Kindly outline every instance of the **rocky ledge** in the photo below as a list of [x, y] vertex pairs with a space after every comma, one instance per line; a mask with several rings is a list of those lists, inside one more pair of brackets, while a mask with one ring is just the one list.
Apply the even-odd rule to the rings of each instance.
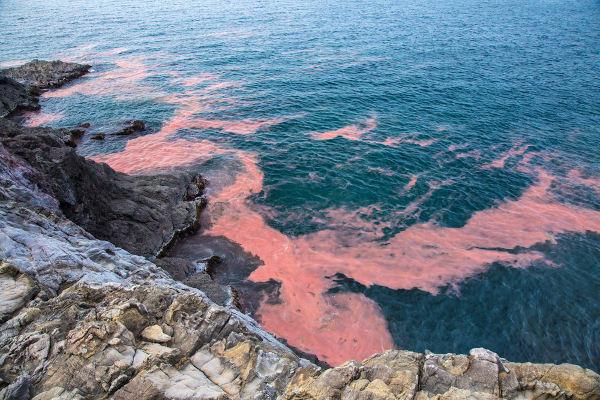
[[184, 277], [192, 266], [175, 259], [157, 259], [153, 257], [183, 230], [195, 228], [201, 202], [202, 179], [189, 172], [178, 176], [130, 177], [79, 157], [64, 141], [64, 131], [46, 128], [28, 129], [0, 120], [0, 399], [259, 399], [573, 399], [600, 399], [600, 375], [577, 366], [511, 363], [484, 349], [473, 349], [469, 355], [441, 355], [392, 350], [330, 369], [321, 368], [302, 358], [260, 328], [254, 321], [231, 305], [219, 305], [206, 295], [216, 288], [201, 290], [174, 279]]
[[58, 87], [84, 75], [91, 69], [91, 65], [85, 65], [60, 61], [33, 60], [18, 67], [8, 68], [0, 71], [0, 75], [10, 78], [26, 86], [35, 88], [39, 91]]

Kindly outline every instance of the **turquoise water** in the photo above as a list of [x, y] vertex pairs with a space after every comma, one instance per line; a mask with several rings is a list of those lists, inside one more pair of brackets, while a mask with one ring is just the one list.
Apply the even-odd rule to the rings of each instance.
[[[42, 104], [47, 123], [56, 127], [91, 122], [95, 131], [104, 131], [128, 118], [144, 119], [151, 128], [146, 140], [183, 141], [217, 145], [217, 150], [189, 145], [189, 153], [205, 151], [199, 169], [210, 177], [214, 196], [253, 162], [264, 176], [259, 188], [250, 191], [244, 203], [224, 205], [225, 215], [243, 214], [237, 227], [245, 231], [226, 236], [263, 261], [266, 266], [259, 275], [242, 274], [241, 281], [279, 281], [279, 299], [260, 303], [250, 310], [267, 328], [299, 348], [334, 363], [374, 350], [367, 342], [343, 348], [346, 356], [320, 347], [338, 332], [353, 331], [358, 341], [382, 335], [381, 320], [395, 346], [421, 351], [462, 352], [483, 345], [514, 361], [574, 362], [600, 371], [600, 3], [596, 1], [354, 1], [164, 2], [151, 7], [134, 1], [7, 1], [0, 1], [0, 62], [5, 65], [33, 58], [59, 58], [91, 63], [95, 71], [72, 90], [44, 97]], [[84, 140], [78, 148], [82, 155], [94, 157], [126, 151], [127, 138], [109, 138], [103, 142]], [[300, 317], [325, 321], [312, 331], [317, 343], [298, 337], [281, 325], [301, 322]], [[316, 291], [314, 305], [300, 299], [295, 280]], [[106, 162], [127, 172], [136, 154]], [[165, 140], [160, 131], [170, 119], [180, 123]], [[195, 101], [192, 113], [176, 120], [177, 112]], [[183, 168], [180, 160], [167, 160], [158, 167]], [[215, 216], [215, 228], [202, 234], [216, 236], [222, 234]], [[267, 243], [251, 246], [251, 236], [267, 238]], [[267, 310], [281, 312], [281, 320], [268, 319]], [[351, 318], [365, 318], [365, 324], [348, 323]], [[266, 226], [248, 218], [258, 214]], [[293, 251], [282, 249], [285, 237]], [[155, 156], [145, 161], [150, 172]]]

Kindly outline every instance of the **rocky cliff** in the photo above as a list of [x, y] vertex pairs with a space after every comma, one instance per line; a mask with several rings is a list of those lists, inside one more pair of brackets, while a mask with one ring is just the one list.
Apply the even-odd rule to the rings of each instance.
[[[0, 399], [13, 399], [267, 399], [600, 399], [600, 375], [577, 366], [509, 363], [486, 349], [473, 349], [469, 355], [440, 355], [394, 350], [325, 370], [303, 359], [260, 328], [227, 300], [227, 292], [205, 276], [193, 287], [172, 278], [184, 279], [187, 266], [175, 260], [153, 258], [180, 233], [196, 227], [202, 204], [203, 179], [191, 173], [168, 176], [129, 177], [76, 155], [68, 131], [45, 128], [30, 129], [0, 120]], [[13, 79], [10, 87], [31, 93]], [[47, 64], [45, 68], [44, 76], [52, 76], [52, 64]], [[26, 83], [32, 82], [13, 70], [12, 74]]]

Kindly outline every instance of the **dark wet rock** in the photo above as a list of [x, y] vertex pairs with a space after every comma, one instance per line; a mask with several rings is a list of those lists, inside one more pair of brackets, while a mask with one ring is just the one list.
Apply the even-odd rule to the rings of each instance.
[[90, 137], [91, 140], [96, 140], [101, 141], [99, 140], [104, 140], [106, 135], [102, 133], [98, 133], [91, 136]]
[[38, 102], [36, 92], [19, 83], [11, 78], [0, 75], [0, 117], [4, 117], [19, 111], [28, 111], [37, 110], [40, 108]]
[[212, 261], [208, 260], [196, 263], [185, 259], [172, 257], [163, 257], [155, 260], [155, 264], [167, 271], [172, 278], [182, 282], [191, 287], [197, 288], [206, 294], [211, 300], [220, 305], [235, 305], [235, 298], [230, 288], [219, 284], [212, 279], [206, 271], [208, 264]]
[[86, 129], [88, 129], [92, 126], [91, 125], [89, 122], [85, 122], [80, 124], [79, 123], [78, 128]]
[[27, 86], [43, 89], [55, 88], [60, 86], [86, 74], [90, 70], [91, 66], [59, 61], [34, 60], [20, 66], [5, 69], [0, 71], [0, 75], [3, 75], [13, 79]]
[[73, 139], [80, 139], [85, 134], [85, 130], [84, 129], [76, 128], [75, 129], [71, 129], [69, 132]]
[[140, 120], [132, 120], [126, 122], [122, 128], [112, 133], [114, 135], [123, 136], [141, 132], [146, 130], [146, 126], [144, 122]]
[[59, 201], [62, 213], [97, 237], [109, 241], [134, 253], [146, 256], [154, 256], [181, 234], [197, 228], [200, 212], [204, 204], [202, 197], [186, 200], [190, 184], [194, 185], [197, 180], [196, 174], [186, 172], [164, 175], [133, 177], [116, 172], [106, 165], [87, 160], [79, 155], [65, 143], [64, 130], [56, 130], [49, 128], [23, 128], [3, 119], [0, 123], [0, 140], [11, 152], [29, 163], [45, 176], [38, 184]]
[[58, 87], [87, 73], [92, 66], [73, 63], [67, 63], [60, 61], [50, 61], [35, 60], [20, 66], [0, 70], [0, 117], [4, 117], [22, 111], [33, 111], [39, 109], [38, 98], [41, 90]]
[[174, 245], [167, 254], [171, 257], [182, 258], [186, 259], [193, 263], [205, 263], [208, 275], [219, 284], [231, 287], [235, 305], [244, 312], [257, 317], [256, 313], [263, 301], [272, 304], [278, 304], [280, 300], [281, 283], [272, 279], [265, 282], [254, 282], [247, 279], [251, 273], [263, 264], [260, 259], [244, 250], [241, 246], [225, 237], [204, 235], [201, 231], [196, 234], [183, 238]]

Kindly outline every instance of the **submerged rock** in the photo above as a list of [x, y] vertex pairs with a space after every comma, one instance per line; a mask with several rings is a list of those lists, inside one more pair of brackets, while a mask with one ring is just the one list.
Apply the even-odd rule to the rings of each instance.
[[136, 133], [144, 131], [147, 128], [144, 122], [140, 120], [132, 120], [126, 122], [122, 128], [112, 133], [114, 135], [122, 136], [126, 135], [130, 135]]
[[60, 61], [33, 60], [20, 66], [0, 70], [0, 74], [13, 79], [27, 86], [43, 89], [55, 88], [60, 86], [86, 74], [92, 66]]
[[91, 140], [104, 140], [106, 135], [102, 133], [98, 133], [100, 134], [95, 134], [90, 137]]

